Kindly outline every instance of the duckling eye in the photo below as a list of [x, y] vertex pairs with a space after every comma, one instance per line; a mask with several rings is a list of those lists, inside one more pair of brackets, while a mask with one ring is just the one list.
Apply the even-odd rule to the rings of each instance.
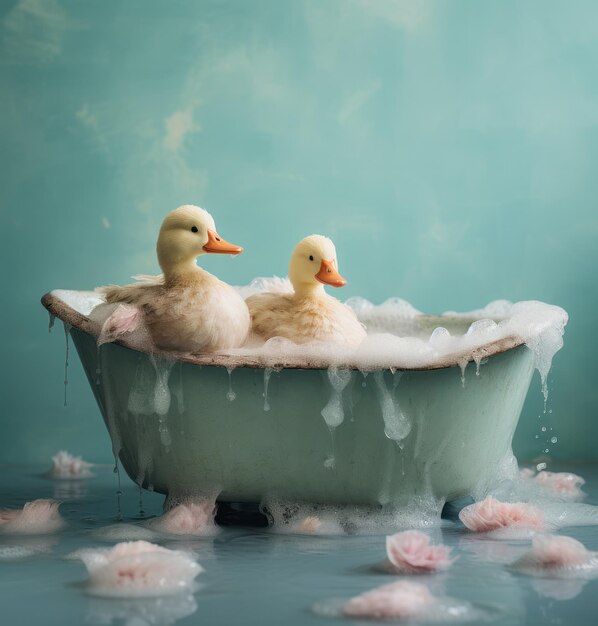
[[310, 261], [313, 261], [314, 259], [313, 255], [310, 255], [309, 258]]
[[192, 226], [191, 230], [193, 233], [197, 233], [198, 232], [198, 228], [196, 226]]

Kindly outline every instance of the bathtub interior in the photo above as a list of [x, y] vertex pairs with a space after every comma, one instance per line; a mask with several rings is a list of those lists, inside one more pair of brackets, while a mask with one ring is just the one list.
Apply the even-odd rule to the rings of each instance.
[[[216, 355], [193, 356], [196, 363], [292, 367], [341, 367], [369, 371], [379, 369], [431, 369], [458, 365], [463, 368], [470, 361], [480, 362], [484, 358], [524, 343], [534, 352], [535, 361], [544, 385], [554, 355], [563, 345], [562, 337], [567, 320], [567, 313], [559, 307], [535, 301], [512, 303], [504, 300], [492, 302], [482, 309], [465, 313], [448, 312], [441, 315], [424, 315], [407, 302], [399, 298], [391, 298], [379, 305], [375, 305], [362, 298], [351, 298], [346, 302], [366, 328], [368, 336], [356, 350], [329, 343], [313, 343], [298, 345], [287, 339], [275, 337], [259, 345], [253, 344], [221, 352]], [[69, 311], [76, 311], [85, 321], [84, 330], [97, 336], [109, 310], [103, 310], [100, 318], [93, 309], [102, 302], [101, 296], [94, 292], [55, 290], [49, 295], [64, 304]], [[283, 279], [263, 279], [256, 279], [247, 286], [238, 288], [241, 294], [246, 295], [273, 288], [284, 291], [288, 286]], [[145, 334], [141, 333], [140, 338], [132, 337], [120, 343], [145, 352], [151, 351]], [[189, 355], [179, 353], [169, 358], [186, 359]]]

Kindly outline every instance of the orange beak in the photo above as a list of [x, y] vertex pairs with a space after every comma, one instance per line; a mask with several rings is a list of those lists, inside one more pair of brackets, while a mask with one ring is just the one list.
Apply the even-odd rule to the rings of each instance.
[[223, 254], [230, 254], [235, 255], [243, 252], [243, 248], [230, 243], [224, 240], [214, 231], [207, 229], [208, 237], [208, 241], [203, 247], [204, 251], [208, 253]]
[[314, 277], [321, 283], [332, 286], [337, 288], [346, 285], [346, 281], [337, 271], [333, 261], [329, 261], [323, 259], [319, 271]]

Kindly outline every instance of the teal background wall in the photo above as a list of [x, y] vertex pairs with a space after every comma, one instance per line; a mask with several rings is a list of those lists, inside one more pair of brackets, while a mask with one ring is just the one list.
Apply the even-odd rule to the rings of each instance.
[[247, 247], [242, 257], [206, 259], [206, 267], [231, 283], [244, 283], [256, 275], [285, 274], [290, 251], [299, 238], [316, 231], [334, 238], [343, 272], [349, 280], [343, 296], [361, 295], [377, 302], [397, 294], [426, 312], [474, 308], [496, 298], [543, 300], [563, 306], [571, 313], [565, 348], [556, 358], [550, 380], [549, 414], [543, 416], [539, 381], [532, 387], [517, 436], [516, 451], [526, 458], [542, 452], [547, 436], [559, 437], [550, 454], [563, 458], [595, 458], [598, 439], [595, 318], [598, 301], [598, 5], [595, 1], [390, 1], [157, 1], [5, 0], [0, 3], [0, 179], [3, 345], [0, 460], [42, 460], [63, 447], [97, 461], [110, 458], [109, 442], [76, 356], [71, 359], [68, 408], [62, 406], [64, 335], [59, 327], [48, 337], [47, 316], [39, 304], [40, 295], [53, 288], [89, 288], [109, 282], [125, 283], [133, 273], [155, 273], [154, 242], [164, 213], [182, 203], [197, 203], [212, 211], [223, 236]]

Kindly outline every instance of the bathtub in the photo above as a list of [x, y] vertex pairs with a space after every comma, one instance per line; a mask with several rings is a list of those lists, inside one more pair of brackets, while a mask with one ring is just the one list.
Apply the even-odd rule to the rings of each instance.
[[[350, 372], [348, 385], [337, 398], [343, 421], [331, 429], [321, 412], [334, 399], [327, 371], [322, 362], [260, 362], [249, 357], [217, 355], [167, 354], [151, 356], [119, 342], [96, 347], [97, 331], [88, 316], [52, 292], [41, 299], [47, 310], [66, 324], [111, 437], [114, 450], [130, 478], [142, 486], [179, 499], [199, 494], [212, 495], [223, 501], [256, 503], [279, 499], [283, 501], [382, 508], [397, 507], [414, 498], [431, 496], [442, 502], [470, 495], [493, 481], [509, 462], [512, 439], [534, 370], [534, 357], [521, 338], [510, 336], [487, 344], [469, 353], [457, 354], [422, 368], [361, 372], [347, 362], [342, 369]], [[384, 403], [391, 397], [409, 423], [409, 432], [399, 440], [385, 436]], [[453, 332], [465, 331], [472, 319], [419, 316], [413, 323], [426, 330], [442, 324]], [[147, 395], [156, 394], [160, 376], [164, 385], [159, 411], [142, 407]]]

